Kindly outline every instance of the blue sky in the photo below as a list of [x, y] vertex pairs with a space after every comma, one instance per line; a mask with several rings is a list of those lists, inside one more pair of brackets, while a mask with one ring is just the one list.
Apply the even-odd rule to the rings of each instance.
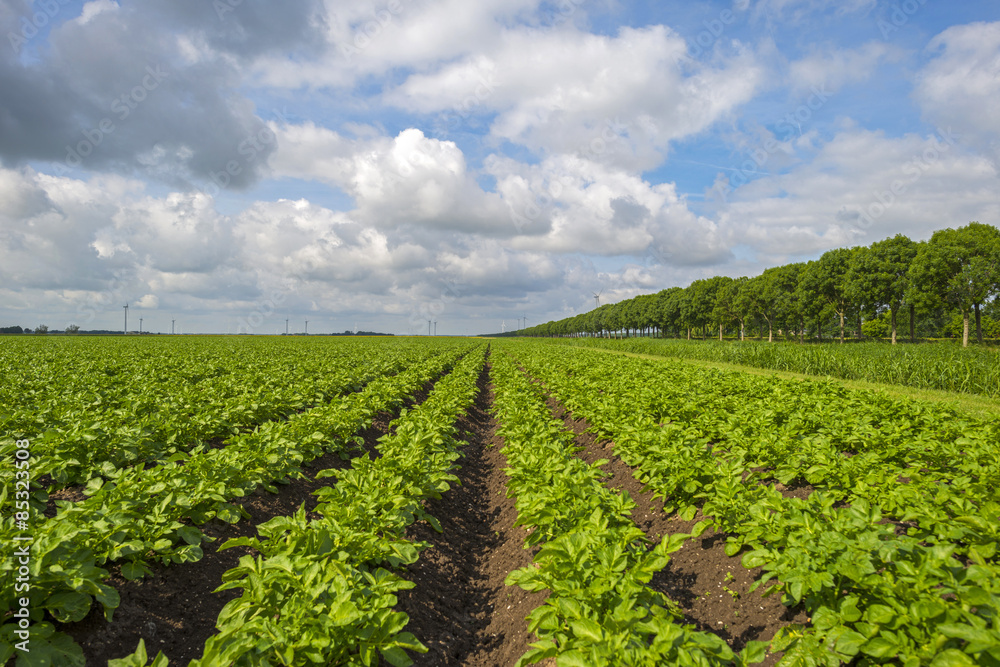
[[148, 330], [168, 331], [173, 318], [185, 332], [277, 333], [287, 318], [320, 333], [357, 327], [401, 334], [426, 332], [426, 320], [439, 321], [438, 333], [491, 333], [525, 316], [531, 324], [590, 310], [597, 290], [605, 303], [714, 275], [754, 275], [770, 265], [815, 258], [830, 248], [865, 244], [899, 233], [925, 240], [935, 229], [1000, 219], [1000, 5], [994, 2], [775, 0], [679, 3], [600, 0], [378, 0], [374, 2], [150, 0], [146, 2], [11, 0], [0, 8], [0, 325], [118, 328], [124, 302]]

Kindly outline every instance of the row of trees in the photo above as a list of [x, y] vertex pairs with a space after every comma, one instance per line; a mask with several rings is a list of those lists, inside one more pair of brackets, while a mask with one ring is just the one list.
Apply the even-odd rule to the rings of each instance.
[[736, 327], [742, 340], [747, 330], [757, 328], [762, 338], [764, 329], [772, 342], [775, 331], [796, 332], [801, 341], [813, 331], [819, 338], [832, 319], [843, 343], [850, 323], [856, 337], [863, 337], [862, 322], [864, 318], [886, 318], [893, 345], [897, 342], [898, 325], [905, 319], [913, 341], [919, 315], [941, 321], [954, 311], [962, 315], [963, 347], [968, 345], [972, 318], [980, 344], [983, 337], [982, 309], [1000, 293], [1000, 229], [974, 221], [963, 227], [936, 231], [928, 242], [914, 242], [902, 234], [862, 247], [834, 249], [823, 254], [818, 260], [769, 268], [756, 278], [719, 276], [695, 281], [686, 288], [676, 287], [605, 306], [577, 316], [524, 329], [523, 335], [609, 335], [613, 332], [673, 333], [691, 338], [692, 332], [718, 328], [720, 340], [728, 328]]
[[[32, 333], [39, 334], [45, 334], [49, 333], [49, 326], [42, 324], [32, 330], [29, 326], [23, 328], [18, 326], [0, 327], [0, 334], [28, 334]], [[65, 328], [65, 333], [78, 333], [81, 328], [77, 325], [70, 325]]]

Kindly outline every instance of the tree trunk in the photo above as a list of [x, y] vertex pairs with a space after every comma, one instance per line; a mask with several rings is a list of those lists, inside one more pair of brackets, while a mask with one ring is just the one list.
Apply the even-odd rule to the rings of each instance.
[[800, 316], [800, 334], [799, 336], [800, 340], [800, 344], [804, 344], [804, 317]]
[[740, 320], [740, 340], [741, 342], [745, 340], [745, 322], [742, 320]]
[[822, 321], [820, 317], [818, 317], [817, 320], [817, 328], [818, 340], [821, 344], [823, 342], [822, 335]]
[[909, 307], [910, 323], [910, 342], [913, 343], [915, 342], [915, 306], [911, 303]]
[[967, 309], [963, 309], [963, 348], [967, 347], [968, 345], [970, 326], [969, 314]]
[[773, 342], [773, 329], [770, 321], [768, 321], [768, 342], [771, 343]]
[[974, 304], [975, 316], [976, 327], [977, 341], [981, 346], [983, 342], [981, 320], [980, 303]]
[[723, 340], [723, 325], [721, 322], [719, 325], [719, 339], [721, 343]]
[[892, 345], [896, 344], [897, 323], [896, 322], [896, 309], [890, 309], [891, 318], [891, 341]]
[[859, 340], [863, 338], [862, 325], [862, 317], [859, 311], [857, 319], [857, 334], [856, 336]]
[[687, 332], [687, 339], [690, 340], [691, 340], [691, 329], [692, 328], [688, 327]]
[[844, 344], [845, 334], [845, 315], [842, 310], [840, 313], [840, 344]]

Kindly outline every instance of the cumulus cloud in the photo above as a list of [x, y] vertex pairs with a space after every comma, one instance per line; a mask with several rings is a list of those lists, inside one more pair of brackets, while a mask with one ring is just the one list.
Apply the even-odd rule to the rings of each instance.
[[847, 84], [868, 80], [874, 76], [880, 63], [887, 61], [897, 61], [903, 56], [900, 50], [880, 41], [872, 41], [856, 49], [840, 49], [836, 48], [820, 50], [790, 64], [790, 80], [797, 92], [808, 91], [815, 87], [837, 91]]
[[[248, 0], [221, 20], [208, 3], [188, 1], [118, 5], [108, 0], [87, 3], [79, 16], [61, 21], [51, 29], [44, 51], [25, 41], [0, 52], [0, 160], [10, 166], [34, 160], [55, 163], [60, 174], [79, 173], [76, 169], [115, 171], [152, 177], [176, 186], [211, 182], [213, 174], [225, 173], [228, 162], [236, 161], [240, 170], [226, 174], [227, 186], [239, 189], [253, 184], [274, 144], [260, 146], [262, 160], [246, 161], [246, 142], [264, 128], [252, 103], [236, 91], [241, 82], [241, 66], [235, 58], [301, 43], [313, 31], [315, 6], [300, 2], [293, 8]], [[23, 34], [22, 17], [32, 15], [32, 7], [21, 0], [14, 9], [0, 14], [0, 33]], [[187, 32], [165, 31], [162, 17]]]
[[430, 73], [413, 74], [386, 97], [389, 102], [413, 111], [443, 113], [445, 127], [459, 125], [469, 116], [496, 113], [489, 132], [497, 139], [523, 144], [544, 154], [573, 153], [609, 161], [638, 170], [658, 165], [669, 142], [699, 133], [749, 99], [760, 84], [763, 71], [747, 50], [737, 48], [736, 55], [718, 67], [688, 63], [694, 73], [685, 71], [687, 43], [663, 25], [639, 29], [624, 28], [614, 37], [567, 31], [541, 31], [522, 28], [503, 32], [495, 50], [478, 53]]
[[980, 148], [989, 147], [995, 161], [1000, 159], [1000, 116], [989, 111], [1000, 107], [1000, 22], [987, 23], [981, 22], [949, 28], [934, 38], [927, 47], [934, 56], [918, 75], [914, 96], [928, 119], [933, 123], [952, 127], [966, 145]]
[[996, 186], [1000, 173], [990, 161], [966, 150], [950, 136], [908, 134], [899, 138], [886, 137], [885, 133], [852, 127], [843, 130], [822, 146], [813, 159], [783, 174], [760, 178], [734, 191], [732, 201], [720, 210], [719, 223], [731, 244], [751, 248], [764, 267], [820, 253], [831, 248], [868, 243], [901, 232], [915, 239], [927, 238], [934, 230], [967, 224], [971, 220], [995, 220], [1000, 218], [1000, 195]]

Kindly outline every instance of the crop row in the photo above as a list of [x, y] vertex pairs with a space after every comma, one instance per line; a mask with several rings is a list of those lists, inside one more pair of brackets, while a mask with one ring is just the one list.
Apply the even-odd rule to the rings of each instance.
[[317, 350], [308, 355], [306, 347], [282, 348], [273, 356], [268, 348], [235, 349], [212, 360], [198, 359], [202, 369], [181, 376], [165, 374], [161, 363], [172, 369], [171, 347], [155, 346], [127, 360], [127, 369], [117, 369], [108, 358], [81, 372], [87, 385], [74, 392], [59, 388], [0, 415], [0, 474], [5, 480], [14, 476], [11, 464], [15, 438], [28, 438], [32, 441], [33, 476], [50, 475], [53, 489], [85, 483], [96, 476], [109, 476], [118, 468], [160, 460], [211, 440], [220, 440], [261, 423], [321, 404], [340, 394], [360, 388], [371, 371], [387, 364], [398, 369], [430, 353], [421, 345], [389, 349], [370, 343]]
[[414, 586], [388, 569], [417, 561], [419, 551], [429, 544], [409, 542], [403, 531], [416, 520], [424, 519], [440, 530], [438, 522], [423, 510], [423, 500], [440, 497], [458, 478], [451, 472], [460, 456], [455, 423], [474, 401], [485, 350], [479, 346], [438, 382], [426, 400], [394, 421], [395, 431], [379, 440], [377, 455], [354, 457], [351, 469], [321, 471], [317, 476], [336, 476], [336, 484], [314, 492], [320, 501], [311, 520], [302, 507], [295, 515], [278, 517], [258, 526], [259, 539], [241, 538], [227, 542], [222, 548], [243, 545], [253, 547], [260, 555], [242, 557], [238, 566], [224, 574], [221, 589], [242, 589], [242, 595], [226, 605], [216, 622], [219, 632], [207, 641], [202, 658], [191, 665], [235, 665], [378, 664], [380, 656], [393, 665], [411, 664], [406, 651], [426, 651], [416, 637], [403, 630], [409, 617], [395, 610], [396, 592]]
[[[301, 474], [299, 465], [328, 451], [342, 451], [357, 439], [353, 436], [380, 412], [393, 409], [439, 373], [450, 367], [464, 350], [458, 349], [426, 360], [401, 373], [371, 381], [364, 390], [277, 422], [269, 422], [252, 432], [232, 437], [224, 447], [176, 454], [164, 464], [147, 469], [137, 467], [121, 470], [110, 482], [88, 489], [94, 494], [77, 504], [63, 503], [59, 514], [37, 527], [31, 549], [32, 652], [54, 651], [54, 664], [81, 664], [80, 650], [44, 620], [44, 611], [60, 622], [78, 621], [87, 615], [94, 599], [101, 603], [109, 620], [118, 602], [117, 591], [103, 583], [108, 573], [100, 567], [108, 561], [122, 561], [121, 570], [126, 579], [140, 577], [148, 571], [147, 560], [179, 563], [200, 559], [203, 533], [192, 524], [201, 524], [215, 517], [233, 523], [245, 512], [232, 501], [262, 487], [275, 490], [272, 482]], [[12, 577], [4, 579], [0, 614], [12, 608], [17, 595]], [[13, 623], [0, 627], [0, 660], [9, 655]], [[4, 522], [5, 537], [14, 532], [12, 519]], [[6, 502], [6, 490], [1, 490], [0, 503]], [[4, 561], [5, 572], [13, 567], [11, 561]]]
[[763, 658], [763, 643], [752, 643], [738, 656], [717, 636], [676, 623], [680, 615], [674, 602], [646, 586], [655, 573], [667, 566], [668, 554], [680, 548], [691, 534], [672, 534], [650, 549], [643, 533], [629, 518], [635, 503], [628, 495], [612, 492], [602, 483], [601, 460], [590, 466], [574, 454], [573, 437], [550, 412], [539, 387], [531, 383], [507, 356], [495, 353], [492, 371], [496, 392], [495, 409], [508, 463], [509, 493], [517, 498], [518, 523], [530, 527], [529, 546], [542, 545], [531, 565], [511, 573], [506, 582], [533, 591], [549, 590], [547, 601], [531, 613], [529, 629], [541, 639], [519, 660], [519, 666], [557, 657], [559, 665], [584, 666], [674, 664], [680, 665], [739, 664], [756, 662]]
[[[519, 360], [577, 415], [588, 420], [601, 435], [615, 439], [617, 452], [659, 494], [688, 519], [699, 507], [720, 529], [730, 533], [726, 552], [733, 556], [747, 545], [743, 565], [766, 569], [760, 584], [770, 583], [788, 605], [804, 605], [813, 620], [809, 627], [786, 627], [772, 640], [772, 650], [786, 650], [786, 664], [838, 664], [853, 660], [942, 665], [1000, 664], [1000, 571], [996, 566], [997, 505], [995, 498], [997, 443], [994, 426], [959, 420], [953, 413], [873, 395], [851, 396], [828, 384], [792, 382], [591, 353], [552, 354], [552, 349], [522, 345], [513, 349]], [[820, 489], [805, 499], [785, 498], [773, 482], [810, 483]]]
[[849, 345], [827, 344], [792, 345], [750, 341], [736, 343], [730, 342], [637, 338], [618, 340], [582, 338], [578, 339], [560, 339], [559, 344], [604, 348], [667, 357], [699, 359], [745, 365], [771, 370], [796, 372], [823, 377], [831, 377], [989, 396], [1000, 397], [1000, 357], [995, 350], [980, 348], [962, 348], [956, 344], [942, 343], [921, 345], [893, 346], [875, 342]]

